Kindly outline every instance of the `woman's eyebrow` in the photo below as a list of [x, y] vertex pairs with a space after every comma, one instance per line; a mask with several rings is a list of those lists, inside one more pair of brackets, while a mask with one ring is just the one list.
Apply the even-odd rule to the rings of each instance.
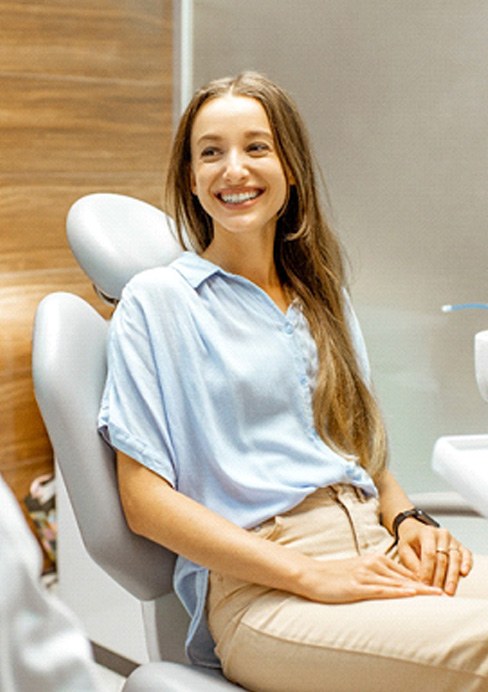
[[[244, 132], [244, 137], [247, 139], [251, 139], [257, 137], [261, 137], [266, 138], [273, 141], [273, 136], [271, 132], [267, 130], [258, 129]], [[217, 133], [205, 133], [197, 140], [196, 144], [200, 145], [204, 142], [221, 142], [224, 138], [223, 136]]]
[[224, 138], [223, 137], [217, 134], [213, 134], [209, 133], [210, 134], [205, 134], [200, 137], [196, 142], [197, 144], [201, 144], [202, 142], [211, 141], [220, 141]]
[[268, 130], [263, 130], [260, 129], [256, 130], [252, 130], [245, 133], [246, 138], [262, 137], [269, 138], [267, 139], [273, 140], [273, 136], [271, 132]]

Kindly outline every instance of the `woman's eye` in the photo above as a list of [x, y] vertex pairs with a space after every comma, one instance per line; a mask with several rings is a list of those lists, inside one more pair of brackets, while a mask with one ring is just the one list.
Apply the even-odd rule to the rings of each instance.
[[268, 153], [270, 149], [269, 145], [263, 142], [257, 142], [249, 145], [248, 150], [251, 153], [259, 154], [263, 154]]
[[212, 146], [213, 147], [207, 147], [202, 150], [201, 155], [202, 158], [212, 158], [216, 156], [220, 153], [218, 149], [217, 148]]

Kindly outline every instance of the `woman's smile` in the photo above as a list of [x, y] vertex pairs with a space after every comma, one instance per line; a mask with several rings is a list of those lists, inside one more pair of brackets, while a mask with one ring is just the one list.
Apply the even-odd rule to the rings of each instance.
[[259, 197], [260, 197], [263, 191], [260, 189], [255, 188], [248, 190], [226, 190], [218, 192], [216, 196], [225, 204], [234, 207], [243, 205], [253, 201]]

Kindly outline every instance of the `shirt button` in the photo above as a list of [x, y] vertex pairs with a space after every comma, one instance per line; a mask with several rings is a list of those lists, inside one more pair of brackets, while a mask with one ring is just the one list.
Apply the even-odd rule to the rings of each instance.
[[294, 330], [294, 329], [293, 325], [289, 322], [287, 322], [284, 327], [285, 332], [288, 334], [292, 334]]

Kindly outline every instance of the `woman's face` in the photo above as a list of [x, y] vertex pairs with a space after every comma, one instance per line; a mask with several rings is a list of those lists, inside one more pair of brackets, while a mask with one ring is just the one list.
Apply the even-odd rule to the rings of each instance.
[[201, 205], [213, 220], [214, 234], [251, 232], [270, 233], [274, 235], [277, 217], [286, 200], [289, 183], [276, 149], [273, 135], [266, 112], [258, 100], [248, 97], [226, 95], [206, 102], [197, 113], [191, 133], [191, 186]]

